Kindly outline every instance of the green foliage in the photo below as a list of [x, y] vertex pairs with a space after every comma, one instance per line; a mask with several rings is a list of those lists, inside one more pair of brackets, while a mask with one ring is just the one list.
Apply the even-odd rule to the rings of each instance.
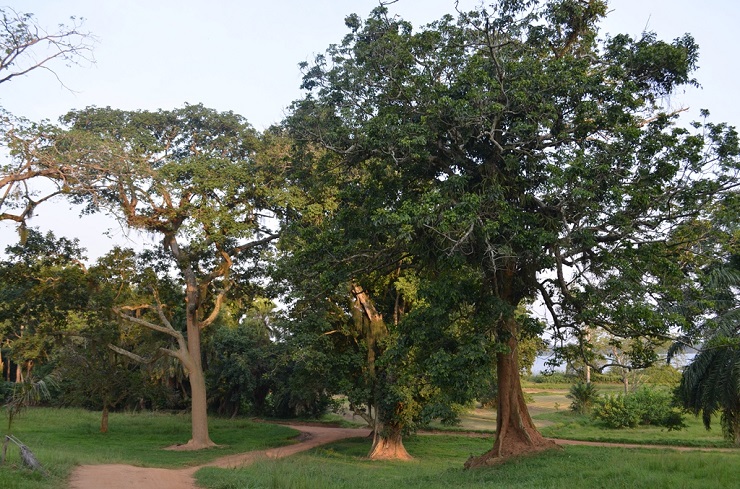
[[580, 414], [588, 414], [595, 403], [598, 402], [600, 395], [596, 386], [592, 383], [578, 382], [570, 387], [569, 393], [566, 397], [572, 400], [570, 408], [573, 411]]
[[681, 430], [669, 430], [662, 426], [648, 425], [641, 425], [628, 429], [612, 429], [605, 427], [604, 423], [589, 416], [576, 414], [569, 410], [560, 410], [534, 415], [535, 419], [547, 424], [540, 430], [545, 437], [611, 443], [626, 443], [642, 445], [659, 445], [716, 448], [731, 448], [731, 443], [724, 439], [721, 433], [706, 430], [700, 420], [693, 417], [684, 417], [684, 421], [687, 427]]
[[27, 378], [20, 382], [15, 382], [9, 390], [4, 406], [8, 419], [8, 432], [10, 433], [14, 419], [29, 407], [35, 406], [44, 401], [49, 401], [51, 398], [51, 392], [50, 388], [56, 387], [57, 381], [53, 376], [49, 376], [39, 379], [34, 379], [30, 374]]
[[80, 247], [79, 241], [56, 237], [52, 232], [44, 234], [30, 228], [25, 242], [6, 247], [6, 258], [0, 262], [0, 331], [6, 340], [4, 346], [9, 346], [10, 359], [17, 365], [26, 370], [49, 363], [54, 354], [54, 350], [60, 346], [62, 333], [72, 330], [78, 322], [74, 319], [89, 306], [90, 294], [84, 268], [81, 262], [84, 258], [84, 249]]
[[686, 426], [680, 411], [673, 406], [673, 396], [665, 390], [642, 387], [634, 392], [627, 394], [608, 395], [596, 403], [593, 410], [593, 418], [602, 422], [608, 427], [613, 429], [632, 428], [638, 425], [653, 425], [666, 427], [670, 430], [682, 429]]
[[207, 344], [204, 349], [208, 364], [207, 374], [209, 395], [209, 402], [219, 414], [235, 415], [239, 413], [255, 415], [266, 415], [266, 399], [271, 388], [269, 374], [275, 367], [275, 348], [268, 336], [268, 332], [264, 328], [253, 322], [245, 321], [234, 327], [221, 326], [209, 336]]
[[[539, 297], [548, 309], [554, 334], [577, 352], [589, 350], [585, 327], [607, 327], [634, 367], [649, 365], [672, 328], [687, 328], [696, 320], [673, 307], [687, 289], [696, 289], [695, 265], [723, 248], [708, 246], [706, 235], [692, 230], [722, 199], [730, 199], [737, 184], [739, 146], [735, 129], [724, 124], [698, 123], [689, 129], [678, 126], [677, 115], [661, 105], [670, 94], [694, 83], [698, 47], [689, 35], [664, 43], [651, 33], [599, 37], [600, 23], [607, 12], [605, 1], [495, 2], [493, 7], [446, 17], [419, 29], [389, 12], [387, 5], [374, 9], [367, 18], [348, 17], [348, 34], [311, 63], [304, 63], [303, 99], [296, 101], [284, 126], [296, 142], [293, 172], [324, 212], [311, 212], [311, 221], [298, 220], [288, 228], [297, 269], [318, 280], [306, 290], [323, 302], [326, 293], [356, 279], [372, 289], [372, 273], [390, 276], [393, 270], [414, 271], [422, 282], [420, 300], [398, 324], [397, 343], [426, 365], [428, 376], [415, 372], [416, 385], [449, 386], [469, 372], [475, 379], [461, 379], [465, 393], [490, 369], [481, 353], [502, 358], [513, 335], [520, 341], [523, 327], [512, 320], [520, 303]], [[375, 302], [395, 298], [388, 287], [374, 287]], [[480, 358], [479, 366], [463, 371], [467, 359]], [[384, 318], [399, 318], [385, 307]], [[664, 230], [680, 230], [667, 239]], [[404, 378], [395, 372], [385, 378]]]
[[636, 372], [636, 376], [639, 378], [639, 382], [653, 385], [657, 385], [672, 388], [677, 387], [680, 383], [682, 375], [681, 371], [671, 365], [664, 364], [662, 365], [654, 365], [640, 371]]
[[546, 374], [540, 374], [534, 375], [527, 377], [527, 380], [536, 384], [541, 384], [545, 383], [552, 384], [567, 384], [569, 385], [578, 380], [576, 376], [563, 372], [558, 371], [554, 371]]
[[641, 413], [638, 407], [629, 402], [628, 397], [623, 394], [615, 394], [617, 395], [606, 396], [597, 403], [593, 409], [593, 417], [603, 422], [607, 427], [615, 429], [634, 427], [638, 424], [641, 419]]
[[728, 322], [721, 326], [705, 344], [702, 350], [695, 356], [690, 365], [685, 368], [677, 394], [684, 407], [697, 415], [701, 413], [706, 429], [710, 428], [713, 415], [717, 412], [723, 413], [721, 419], [723, 430], [728, 438], [740, 445], [740, 335], [737, 325]]

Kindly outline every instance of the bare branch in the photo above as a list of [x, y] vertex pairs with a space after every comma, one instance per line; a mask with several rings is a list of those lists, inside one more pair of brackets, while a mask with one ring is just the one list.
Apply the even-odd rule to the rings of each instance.
[[37, 69], [44, 69], [50, 72], [66, 87], [61, 81], [54, 70], [48, 66], [53, 62], [59, 60], [69, 64], [94, 63], [93, 46], [97, 40], [92, 34], [80, 30], [83, 20], [72, 17], [70, 26], [59, 24], [57, 32], [48, 32], [37, 23], [32, 14], [18, 12], [8, 7], [1, 7], [0, 12], [0, 72], [0, 84], [25, 75]]

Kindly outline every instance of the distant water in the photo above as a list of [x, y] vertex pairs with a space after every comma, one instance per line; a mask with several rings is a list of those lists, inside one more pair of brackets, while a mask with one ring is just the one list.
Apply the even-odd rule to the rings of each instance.
[[[532, 368], [532, 373], [536, 375], [544, 372], [548, 367], [546, 364], [547, 361], [551, 359], [551, 357], [546, 355], [536, 357], [534, 364]], [[559, 366], [555, 367], [555, 371], [560, 371], [565, 372], [565, 364]]]

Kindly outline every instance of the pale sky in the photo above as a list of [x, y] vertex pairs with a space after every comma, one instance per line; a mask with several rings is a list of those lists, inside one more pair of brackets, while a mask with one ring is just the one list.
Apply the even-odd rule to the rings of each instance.
[[[94, 66], [52, 66], [69, 90], [61, 86], [52, 75], [41, 70], [0, 86], [0, 105], [14, 114], [34, 120], [55, 119], [70, 110], [92, 106], [149, 110], [177, 108], [189, 103], [240, 113], [259, 131], [281, 120], [289, 103], [301, 96], [299, 62], [310, 61], [332, 43], [340, 43], [347, 30], [342, 21], [348, 13], [357, 13], [364, 19], [378, 0], [209, 0], [0, 0], [17, 11], [34, 13], [40, 25], [51, 28], [73, 16], [86, 18], [83, 28], [97, 37]], [[611, 0], [611, 13], [601, 31], [637, 36], [644, 30], [655, 31], [660, 39], [669, 41], [687, 32], [693, 35], [701, 48], [697, 77], [703, 88], [676, 95], [670, 103], [675, 107], [689, 107], [687, 120], [698, 117], [699, 108], [710, 109], [712, 120], [740, 124], [740, 103], [735, 93], [739, 72], [736, 53], [740, 42], [740, 2], [735, 0]], [[92, 260], [113, 247], [114, 240], [103, 235], [109, 228], [120, 243], [123, 233], [112, 223], [99, 218], [79, 218], [64, 201], [42, 205], [29, 225], [52, 230], [59, 236], [79, 237]], [[455, 0], [400, 0], [388, 8], [417, 27], [454, 11]], [[13, 224], [0, 222], [0, 251], [16, 238]], [[459, 0], [464, 11], [481, 2], [474, 0]]]

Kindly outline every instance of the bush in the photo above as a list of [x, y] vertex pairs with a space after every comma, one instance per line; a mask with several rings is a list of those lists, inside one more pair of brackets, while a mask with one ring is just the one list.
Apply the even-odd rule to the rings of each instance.
[[591, 383], [579, 382], [571, 386], [569, 393], [566, 397], [572, 400], [570, 407], [571, 410], [580, 414], [586, 414], [590, 412], [594, 404], [599, 398], [600, 396], [596, 387]]
[[558, 371], [550, 372], [552, 373], [533, 375], [528, 377], [527, 380], [534, 383], [565, 383], [569, 384], [576, 380], [577, 376]]
[[595, 406], [593, 412], [593, 418], [601, 421], [608, 427], [616, 429], [644, 425], [662, 426], [672, 430], [682, 429], [686, 426], [683, 419], [683, 414], [673, 404], [673, 396], [667, 391], [643, 387], [634, 392], [627, 395], [620, 394], [613, 396], [608, 396], [598, 401]]
[[628, 396], [618, 394], [607, 396], [599, 400], [594, 407], [593, 412], [593, 418], [601, 421], [609, 428], [617, 429], [637, 426], [641, 418], [641, 414], [639, 410], [636, 406], [629, 402]]

